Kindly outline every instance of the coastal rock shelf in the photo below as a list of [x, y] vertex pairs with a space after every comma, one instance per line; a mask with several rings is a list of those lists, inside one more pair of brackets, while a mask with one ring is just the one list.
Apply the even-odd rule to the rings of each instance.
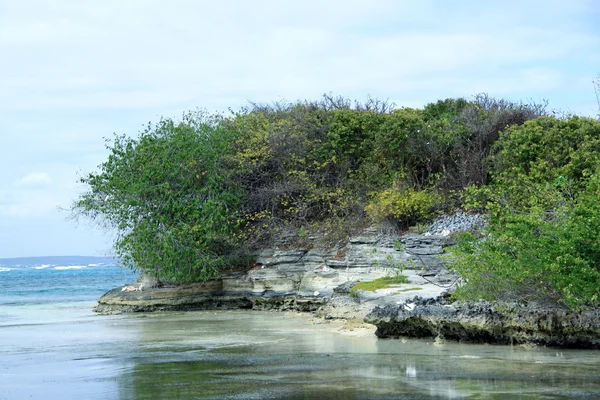
[[[524, 344], [564, 347], [600, 349], [600, 310], [577, 313], [559, 309], [522, 308], [516, 305], [486, 303], [464, 304], [448, 303], [446, 294], [454, 287], [458, 276], [446, 269], [440, 256], [454, 243], [450, 236], [409, 234], [402, 236], [383, 235], [374, 230], [367, 230], [359, 236], [350, 239], [346, 245], [331, 251], [316, 248], [308, 249], [283, 247], [264, 250], [257, 254], [256, 263], [249, 271], [236, 273], [200, 284], [161, 287], [143, 277], [135, 283], [109, 291], [98, 300], [97, 312], [106, 314], [126, 312], [245, 309], [313, 312], [324, 319], [342, 319], [355, 323], [365, 322], [377, 326], [376, 336], [383, 338], [414, 337], [419, 338], [432, 337], [439, 341], [454, 340], [473, 343]], [[351, 291], [352, 287], [359, 281], [371, 281], [400, 272], [408, 278], [408, 283], [392, 285], [372, 291]]]
[[522, 308], [517, 305], [497, 304], [485, 302], [457, 305], [426, 301], [409, 306], [389, 304], [375, 309], [365, 318], [365, 322], [377, 326], [376, 335], [381, 338], [414, 337], [434, 337], [438, 340], [446, 339], [472, 343], [513, 344], [528, 344], [572, 348], [587, 348], [600, 349], [600, 310], [595, 310], [578, 313], [559, 309], [534, 309]]
[[99, 299], [96, 311], [100, 313], [127, 312], [140, 312], [172, 310], [232, 309], [240, 308], [314, 311], [328, 303], [337, 288], [350, 282], [369, 281], [400, 272], [409, 277], [409, 286], [402, 288], [395, 287], [375, 293], [358, 291], [350, 303], [355, 304], [367, 303], [369, 309], [389, 301], [393, 302], [404, 301], [418, 293], [422, 296], [433, 298], [438, 296], [446, 289], [436, 283], [451, 281], [455, 276], [445, 269], [437, 257], [452, 241], [446, 237], [412, 235], [403, 237], [379, 234], [376, 230], [367, 229], [359, 236], [351, 238], [345, 246], [329, 251], [320, 248], [304, 249], [266, 249], [258, 253], [254, 267], [245, 273], [237, 273], [204, 283], [169, 287], [159, 287], [143, 279], [124, 288], [113, 289]]

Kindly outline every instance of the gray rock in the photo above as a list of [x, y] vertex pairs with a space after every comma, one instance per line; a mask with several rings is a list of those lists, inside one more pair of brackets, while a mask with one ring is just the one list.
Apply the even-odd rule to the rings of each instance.
[[332, 268], [330, 268], [326, 265], [321, 265], [316, 268], [313, 269], [313, 272], [317, 275], [321, 276], [322, 277], [334, 277], [339, 275], [339, 272]]
[[348, 263], [347, 260], [343, 259], [343, 260], [332, 259], [328, 259], [327, 261], [326, 259], [326, 265], [331, 268], [346, 268], [348, 267]]
[[352, 280], [354, 281], [347, 281], [340, 285], [339, 285], [333, 289], [334, 293], [346, 294], [350, 294], [351, 289], [360, 281], [356, 281]]
[[379, 237], [375, 235], [366, 235], [362, 236], [359, 236], [350, 238], [349, 241], [350, 244], [374, 244], [378, 242], [379, 241]]
[[[410, 271], [410, 257], [417, 258], [412, 268], [422, 269], [421, 260], [430, 274], [425, 278], [409, 274], [412, 283], [426, 285], [434, 281], [442, 268], [432, 255], [412, 255], [396, 246], [400, 240], [414, 248], [418, 248], [417, 252], [438, 254], [446, 238], [411, 235], [406, 237], [388, 236], [369, 230], [354, 238], [345, 246], [332, 249], [319, 248], [282, 250], [277, 248], [265, 249], [255, 253], [257, 266], [246, 272], [237, 273], [200, 285], [165, 288], [161, 292], [158, 283], [147, 280], [147, 290], [108, 294], [99, 301], [98, 311], [144, 311], [170, 309], [200, 309], [213, 307], [218, 308], [220, 303], [225, 307], [255, 307], [268, 308], [267, 303], [293, 307], [290, 298], [316, 298], [328, 300], [334, 293], [334, 289], [345, 283], [376, 279], [394, 272], [398, 268], [404, 268], [407, 275]], [[388, 297], [395, 300], [399, 297], [365, 293], [360, 300], [371, 307], [384, 301]], [[434, 294], [440, 292], [438, 288], [424, 292]]]
[[432, 223], [429, 227], [427, 233], [431, 235], [440, 235], [447, 236], [459, 232], [480, 230], [484, 228], [487, 223], [483, 215], [477, 214], [469, 214], [460, 211], [452, 215], [447, 215], [441, 216]]
[[408, 308], [403, 304], [389, 304], [383, 307], [376, 307], [364, 320], [377, 326], [376, 336], [381, 337], [436, 337], [473, 343], [518, 344], [530, 344], [561, 347], [591, 348], [600, 349], [600, 311], [596, 310], [579, 313], [560, 309], [525, 309], [513, 304], [497, 304], [484, 302], [459, 305], [451, 305], [433, 302], [425, 302]]
[[406, 251], [408, 254], [417, 255], [434, 255], [443, 254], [444, 252], [443, 248], [440, 246], [424, 246], [422, 245], [418, 247], [406, 247]]
[[239, 296], [223, 296], [222, 284], [220, 280], [201, 284], [185, 285], [174, 287], [151, 288], [143, 291], [125, 292], [118, 288], [112, 290], [101, 296], [95, 309], [96, 312], [103, 313], [126, 312], [143, 312], [172, 310], [230, 309], [247, 308], [252, 305], [246, 298]]
[[366, 268], [370, 267], [374, 264], [371, 260], [365, 259], [349, 259], [346, 264], [348, 268]]
[[305, 263], [310, 263], [323, 264], [325, 261], [325, 257], [320, 255], [307, 254], [301, 258], [303, 259], [299, 260]]
[[150, 288], [154, 288], [162, 286], [162, 283], [155, 277], [150, 275], [143, 272], [141, 272], [136, 282], [141, 285], [141, 287], [148, 289]]
[[260, 265], [270, 266], [285, 263], [290, 264], [298, 262], [306, 254], [307, 250], [303, 249], [295, 249], [297, 250], [285, 251], [274, 251], [271, 257], [265, 256], [259, 257], [256, 262], [256, 264], [262, 264]]
[[[142, 275], [137, 284], [131, 285], [126, 292], [119, 288], [109, 291], [98, 300], [96, 311], [102, 313], [173, 310], [232, 309], [242, 308], [310, 311], [327, 318], [354, 318], [367, 316], [366, 321], [377, 326], [377, 335], [381, 337], [413, 336], [418, 337], [432, 336], [469, 342], [502, 343], [530, 343], [550, 346], [600, 348], [600, 310], [589, 311], [578, 314], [562, 310], [522, 309], [512, 305], [497, 305], [486, 303], [459, 305], [449, 305], [443, 296], [454, 289], [458, 276], [444, 267], [445, 261], [439, 257], [455, 242], [452, 236], [430, 235], [408, 235], [404, 236], [384, 235], [372, 230], [349, 241], [346, 246], [329, 250], [322, 248], [283, 250], [275, 248], [258, 251], [256, 266], [249, 271], [236, 273], [201, 284], [168, 286]], [[401, 270], [410, 283], [371, 292], [361, 290], [353, 297], [349, 296], [350, 290], [357, 282], [373, 280]], [[454, 231], [485, 222], [483, 217], [461, 214], [437, 221], [436, 230]]]

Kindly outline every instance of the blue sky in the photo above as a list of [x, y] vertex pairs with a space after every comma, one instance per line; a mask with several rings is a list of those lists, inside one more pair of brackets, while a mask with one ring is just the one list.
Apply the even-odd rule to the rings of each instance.
[[70, 1], [0, 0], [0, 247], [0, 257], [55, 255], [103, 255], [110, 253], [111, 235], [83, 222], [76, 226], [59, 207], [68, 207], [83, 189], [76, 181], [79, 174], [94, 170], [107, 156], [103, 138], [122, 133], [136, 135], [143, 125], [162, 116], [175, 117], [198, 106], [213, 111], [233, 110], [252, 102], [269, 102], [281, 100], [317, 99], [325, 92], [365, 100], [368, 96], [391, 100], [399, 106], [417, 107], [446, 97], [471, 97], [478, 93], [515, 100], [548, 100], [551, 108], [594, 117], [598, 112], [592, 81], [600, 72], [600, 5], [596, 0], [544, 1], [351, 1], [266, 1], [136, 0]]

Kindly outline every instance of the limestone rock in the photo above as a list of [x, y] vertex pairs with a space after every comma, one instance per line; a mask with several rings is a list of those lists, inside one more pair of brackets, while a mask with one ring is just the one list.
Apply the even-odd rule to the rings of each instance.
[[547, 346], [600, 349], [600, 310], [595, 310], [578, 313], [560, 309], [526, 309], [514, 304], [497, 304], [485, 302], [457, 305], [450, 305], [433, 302], [425, 302], [412, 307], [405, 307], [405, 304], [389, 304], [383, 307], [376, 307], [364, 320], [377, 326], [376, 336], [381, 337], [436, 337], [473, 343], [518, 344], [531, 344]]
[[361, 236], [353, 237], [349, 239], [349, 243], [354, 244], [374, 244], [378, 242], [380, 238], [378, 236], [374, 235], [365, 235]]
[[[257, 252], [255, 266], [248, 271], [235, 273], [203, 284], [165, 287], [147, 277], [143, 277], [145, 291], [123, 292], [112, 291], [99, 298], [97, 312], [210, 309], [215, 308], [242, 308], [311, 310], [325, 305], [334, 295], [335, 290], [345, 284], [373, 280], [394, 273], [400, 268], [412, 267], [407, 262], [415, 257], [397, 245], [403, 238], [396, 236], [383, 235], [372, 229], [366, 229], [363, 234], [350, 239], [345, 246], [329, 249], [316, 247], [309, 249], [270, 248]], [[364, 293], [356, 298], [364, 311], [384, 302], [387, 298], [397, 301], [397, 295]], [[438, 254], [443, 239], [412, 236], [407, 244]], [[413, 267], [405, 272], [415, 284], [429, 285], [424, 277], [419, 281], [415, 272], [423, 267], [417, 259]], [[426, 279], [433, 279], [441, 269], [434, 261], [430, 261], [425, 268], [430, 274]], [[429, 257], [434, 260], [436, 256], [419, 256], [421, 260]], [[439, 295], [439, 291], [424, 291]]]

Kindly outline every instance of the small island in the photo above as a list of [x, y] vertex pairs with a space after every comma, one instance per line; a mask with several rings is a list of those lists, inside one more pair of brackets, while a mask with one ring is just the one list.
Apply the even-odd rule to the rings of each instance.
[[88, 189], [71, 205], [74, 218], [90, 218], [115, 232], [115, 252], [125, 266], [140, 271], [140, 282], [108, 292], [99, 300], [98, 313], [168, 310], [229, 309], [264, 309], [311, 311], [326, 319], [339, 318], [376, 325], [378, 337], [423, 337], [479, 343], [524, 344], [600, 349], [600, 134], [600, 122], [592, 118], [548, 112], [544, 104], [515, 103], [480, 95], [471, 100], [445, 99], [418, 109], [398, 107], [385, 101], [371, 100], [363, 104], [327, 94], [321, 101], [258, 105], [225, 115], [197, 111], [184, 114], [179, 120], [165, 118], [149, 125], [137, 138], [116, 135], [108, 145], [111, 154], [98, 170], [80, 178]]

